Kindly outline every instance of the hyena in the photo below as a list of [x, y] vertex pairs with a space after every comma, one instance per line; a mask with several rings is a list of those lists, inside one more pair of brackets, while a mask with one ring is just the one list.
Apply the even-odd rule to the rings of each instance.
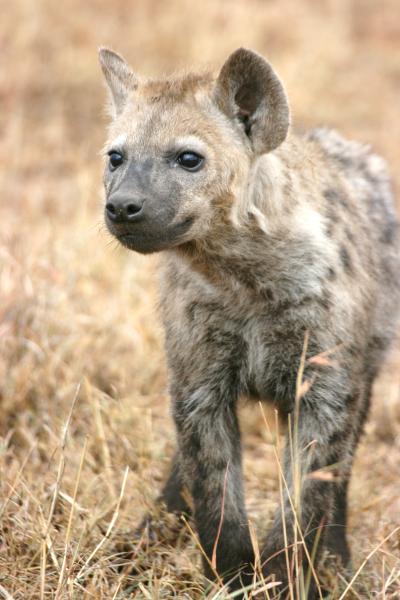
[[[290, 132], [290, 113], [284, 86], [268, 62], [255, 52], [240, 48], [228, 58], [218, 75], [189, 73], [158, 79], [139, 79], [120, 55], [102, 48], [100, 62], [110, 91], [112, 120], [105, 151], [108, 156], [104, 178], [106, 195], [105, 218], [109, 231], [127, 248], [144, 254], [162, 251], [161, 299], [173, 416], [179, 445], [162, 497], [169, 511], [190, 511], [182, 493], [184, 485], [191, 493], [196, 529], [205, 554], [204, 567], [207, 577], [219, 576], [234, 590], [252, 581], [255, 554], [246, 515], [237, 406], [240, 396], [271, 402], [290, 427], [283, 461], [286, 495], [260, 550], [263, 575], [275, 574], [284, 587], [294, 566], [283, 549], [301, 540], [300, 565], [326, 551], [346, 565], [351, 557], [345, 535], [348, 487], [354, 453], [367, 415], [373, 381], [394, 333], [399, 294], [399, 231], [385, 162], [366, 147], [323, 128], [300, 136]], [[292, 456], [295, 442], [302, 483], [295, 507]], [[298, 394], [297, 378], [303, 352], [303, 394]], [[331, 477], [315, 476], [327, 469]]]

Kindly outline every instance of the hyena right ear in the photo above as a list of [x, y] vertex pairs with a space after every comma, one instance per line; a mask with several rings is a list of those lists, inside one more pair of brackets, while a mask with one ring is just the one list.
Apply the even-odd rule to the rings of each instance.
[[271, 66], [263, 57], [252, 51], [240, 48], [231, 54], [223, 66], [217, 79], [214, 91], [214, 99], [220, 109], [229, 117], [241, 122], [256, 154], [261, 154], [271, 151], [282, 143], [287, 135], [290, 122], [290, 116], [288, 103], [285, 91], [280, 80]]
[[114, 117], [121, 113], [129, 95], [137, 86], [137, 79], [129, 66], [121, 56], [113, 51], [106, 48], [100, 48], [99, 53], [99, 58], [102, 70], [111, 93], [112, 109], [112, 116]]

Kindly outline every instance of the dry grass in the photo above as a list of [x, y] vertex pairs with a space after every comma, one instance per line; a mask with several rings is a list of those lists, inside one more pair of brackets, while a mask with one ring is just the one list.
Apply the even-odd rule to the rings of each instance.
[[[325, 123], [372, 144], [388, 158], [399, 190], [400, 158], [399, 154], [400, 24], [397, 0], [334, 0], [308, 1], [204, 0], [200, 2], [145, 0], [117, 3], [99, 1], [1, 0], [0, 43], [0, 146], [2, 199], [0, 203], [0, 400], [0, 598], [28, 599], [41, 598], [196, 598], [214, 597], [199, 571], [199, 554], [192, 534], [160, 524], [168, 541], [148, 548], [143, 541], [136, 545], [135, 575], [111, 569], [113, 555], [130, 537], [129, 532], [153, 503], [173, 450], [173, 428], [168, 415], [161, 331], [155, 313], [155, 258], [143, 258], [115, 247], [101, 228], [101, 162], [97, 154], [104, 138], [103, 90], [95, 52], [98, 45], [108, 44], [122, 51], [141, 72], [154, 73], [187, 65], [219, 64], [239, 44], [257, 49], [273, 61], [287, 85], [298, 128]], [[362, 567], [355, 598], [400, 598], [400, 533], [381, 543], [400, 522], [400, 444], [399, 351], [395, 352], [376, 388], [373, 413], [357, 457], [351, 491], [350, 535], [355, 568]], [[249, 512], [256, 530], [265, 530], [279, 495], [274, 447], [256, 406], [244, 409], [245, 464]], [[376, 552], [363, 567], [363, 560], [377, 547]]]

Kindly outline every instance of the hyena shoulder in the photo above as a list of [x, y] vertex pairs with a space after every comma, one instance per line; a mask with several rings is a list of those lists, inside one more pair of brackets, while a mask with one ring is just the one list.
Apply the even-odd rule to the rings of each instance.
[[338, 132], [325, 128], [317, 128], [307, 134], [307, 139], [317, 143], [331, 162], [332, 168], [340, 172], [343, 177], [347, 180], [355, 192], [354, 196], [360, 201], [360, 210], [369, 218], [369, 231], [379, 243], [396, 245], [398, 241], [396, 233], [397, 229], [397, 219], [394, 209], [393, 191], [387, 163], [382, 157], [372, 151], [370, 146], [356, 141], [344, 139]]

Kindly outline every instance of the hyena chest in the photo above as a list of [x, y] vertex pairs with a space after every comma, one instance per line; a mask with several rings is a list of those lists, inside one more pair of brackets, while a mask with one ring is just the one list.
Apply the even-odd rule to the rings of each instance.
[[256, 321], [246, 325], [243, 330], [245, 353], [242, 364], [242, 376], [247, 395], [257, 400], [274, 402], [281, 411], [286, 412], [292, 410], [296, 381], [296, 356], [301, 356], [301, 345], [297, 340], [297, 336], [291, 337], [289, 330], [282, 336], [282, 323], [268, 319], [257, 319]]

